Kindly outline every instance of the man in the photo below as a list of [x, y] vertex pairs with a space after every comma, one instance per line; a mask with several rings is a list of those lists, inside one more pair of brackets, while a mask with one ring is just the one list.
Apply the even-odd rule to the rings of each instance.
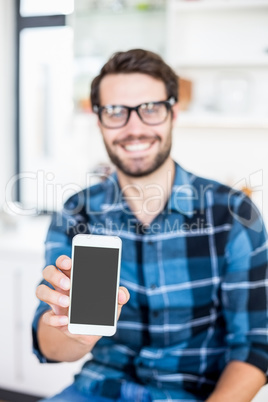
[[[44, 281], [37, 289], [37, 295], [41, 302], [36, 314], [33, 326], [35, 352], [41, 361], [74, 361], [91, 352], [93, 356], [84, 366], [72, 386], [51, 401], [183, 401], [224, 401], [249, 402], [266, 381], [268, 355], [267, 350], [267, 236], [261, 218], [255, 208], [246, 196], [216, 182], [198, 177], [186, 171], [171, 159], [170, 155], [172, 130], [178, 111], [178, 91], [176, 75], [157, 54], [138, 49], [117, 53], [109, 60], [92, 83], [91, 100], [109, 157], [116, 167], [116, 174], [101, 183], [71, 197], [66, 203], [62, 213], [54, 215], [46, 242], [46, 255], [47, 267], [43, 270]], [[118, 300], [120, 315], [117, 332], [113, 337], [80, 336], [71, 334], [67, 331], [71, 262], [70, 258], [72, 237], [79, 233], [118, 234], [123, 242], [120, 291]]]

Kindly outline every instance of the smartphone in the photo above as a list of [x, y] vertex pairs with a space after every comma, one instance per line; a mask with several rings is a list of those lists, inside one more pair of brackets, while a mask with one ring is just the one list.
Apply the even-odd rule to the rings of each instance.
[[118, 290], [119, 286], [122, 242], [120, 238], [116, 236], [112, 236], [84, 234], [79, 234], [73, 237], [72, 244], [72, 259], [69, 319], [68, 329], [73, 334], [113, 336], [116, 331], [117, 321]]

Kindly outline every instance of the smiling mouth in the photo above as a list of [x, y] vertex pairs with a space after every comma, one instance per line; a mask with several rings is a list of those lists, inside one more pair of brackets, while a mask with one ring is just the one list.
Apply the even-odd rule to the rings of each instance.
[[134, 138], [136, 139], [130, 138], [126, 138], [125, 140], [119, 141], [116, 143], [119, 145], [126, 151], [129, 152], [140, 152], [148, 150], [159, 138], [158, 137], [154, 137], [146, 138], [142, 137], [144, 138]]
[[152, 142], [144, 142], [140, 143], [134, 143], [123, 145], [123, 147], [126, 151], [131, 152], [143, 151], [149, 149], [152, 144]]

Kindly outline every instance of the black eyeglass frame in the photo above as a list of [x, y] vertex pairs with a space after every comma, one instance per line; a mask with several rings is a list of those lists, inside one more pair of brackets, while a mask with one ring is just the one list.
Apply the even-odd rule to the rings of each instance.
[[[162, 104], [166, 106], [167, 112], [171, 111], [172, 106], [177, 102], [176, 98], [172, 96], [167, 100], [163, 101], [149, 102], [145, 102], [134, 107], [131, 107], [123, 105], [110, 105], [102, 106], [94, 105], [93, 108], [93, 112], [97, 114], [102, 125], [107, 128], [112, 129], [116, 129], [124, 127], [128, 122], [132, 111], [136, 111], [136, 112], [140, 119], [144, 124], [150, 125], [152, 126], [161, 124], [165, 122], [168, 116], [168, 113], [164, 120], [158, 123], [148, 123], [143, 120], [139, 112], [139, 109], [141, 106], [150, 104], [157, 105]], [[126, 120], [124, 124], [113, 127], [108, 126], [103, 123], [101, 115], [102, 110], [103, 110], [110, 107], [115, 107], [113, 106], [121, 107], [127, 109], [128, 113]]]

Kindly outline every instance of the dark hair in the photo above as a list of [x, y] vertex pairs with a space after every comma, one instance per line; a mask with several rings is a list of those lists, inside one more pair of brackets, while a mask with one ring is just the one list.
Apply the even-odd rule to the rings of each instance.
[[178, 76], [164, 61], [160, 56], [153, 52], [141, 49], [131, 49], [133, 50], [116, 52], [112, 56], [102, 68], [99, 75], [95, 77], [91, 84], [91, 90], [90, 99], [92, 105], [100, 105], [100, 98], [99, 89], [101, 80], [108, 74], [131, 73], [140, 73], [148, 75], [164, 82], [168, 98], [173, 97], [178, 101]]

